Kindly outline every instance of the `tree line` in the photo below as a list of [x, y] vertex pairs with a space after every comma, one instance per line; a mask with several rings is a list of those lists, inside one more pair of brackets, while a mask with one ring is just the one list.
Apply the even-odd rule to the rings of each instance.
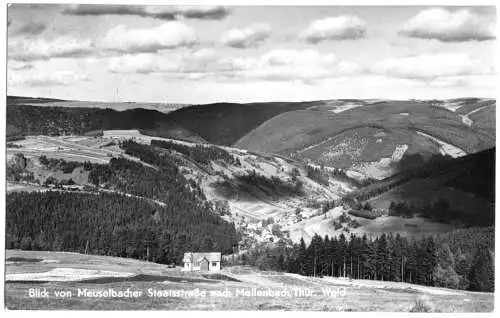
[[223, 149], [219, 147], [208, 145], [201, 145], [197, 144], [193, 146], [189, 146], [174, 142], [170, 141], [162, 140], [151, 140], [151, 146], [157, 147], [165, 149], [173, 150], [185, 155], [189, 158], [198, 163], [205, 165], [209, 165], [211, 161], [215, 161], [219, 160], [231, 165], [241, 166], [241, 163], [239, 159], [234, 157], [230, 153]]
[[284, 244], [273, 247], [261, 246], [233, 259], [228, 263], [251, 265], [264, 270], [279, 270], [303, 275], [320, 277], [324, 276], [347, 277], [354, 279], [365, 279], [404, 282], [426, 285], [478, 291], [494, 291], [494, 227], [457, 230], [443, 235], [422, 237], [418, 239], [409, 239], [398, 234], [383, 234], [374, 238], [352, 234], [347, 238], [343, 233], [336, 237], [322, 237], [316, 234], [308, 246], [303, 239], [292, 247], [288, 247]]

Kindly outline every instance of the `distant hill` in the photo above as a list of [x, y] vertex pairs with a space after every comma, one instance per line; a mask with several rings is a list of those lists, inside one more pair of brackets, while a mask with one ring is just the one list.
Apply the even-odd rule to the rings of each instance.
[[165, 113], [173, 111], [180, 108], [189, 106], [191, 104], [171, 103], [162, 103], [140, 102], [125, 101], [123, 102], [109, 102], [91, 101], [69, 100], [65, 100], [52, 98], [34, 97], [11, 96], [7, 96], [7, 105], [13, 106], [16, 105], [25, 105], [49, 107], [86, 108], [92, 108], [111, 109], [120, 111], [133, 109], [134, 108], [139, 108], [155, 110]]
[[[397, 162], [404, 155], [419, 153], [427, 157], [433, 154], [446, 153], [456, 156], [483, 150], [495, 146], [494, 123], [485, 129], [480, 126], [470, 126], [464, 123], [459, 115], [443, 107], [437, 107], [427, 103], [412, 101], [381, 101], [350, 108], [338, 113], [338, 106], [329, 110], [326, 105], [283, 113], [263, 123], [235, 143], [236, 147], [257, 151], [276, 153], [330, 166], [355, 169], [366, 174], [381, 178], [392, 174], [391, 161]], [[489, 111], [495, 113], [494, 105], [491, 105]], [[384, 169], [389, 171], [384, 174]]]
[[66, 101], [66, 100], [51, 98], [37, 97], [33, 97], [13, 96], [7, 96], [7, 104], [10, 105], [14, 105], [30, 103], [39, 103], [41, 104], [53, 102], [59, 102]]
[[177, 110], [169, 114], [168, 119], [191, 131], [195, 132], [200, 136], [211, 143], [223, 145], [231, 145], [267, 120], [283, 113], [304, 109], [322, 103], [320, 102], [271, 102], [269, 103], [253, 103], [249, 104], [227, 103], [218, 103], [203, 105], [197, 105]]
[[156, 135], [196, 141], [202, 141], [204, 140], [195, 134], [179, 126], [174, 122], [167, 120], [167, 114], [154, 110], [138, 108], [121, 111], [111, 109], [89, 108], [75, 107], [71, 108], [67, 107], [43, 107], [27, 105], [7, 105], [7, 139], [27, 135], [49, 135], [53, 136], [64, 135], [82, 135], [88, 133], [105, 130], [120, 129], [139, 129], [152, 135]]
[[[7, 98], [7, 136], [11, 138], [32, 134], [54, 135], [83, 134], [97, 130], [116, 129], [139, 129], [142, 133], [154, 136], [232, 146], [262, 153], [271, 153], [327, 166], [355, 170], [373, 178], [382, 179], [395, 173], [394, 165], [405, 156], [419, 154], [426, 158], [442, 153], [456, 157], [490, 148], [495, 145], [495, 100], [473, 98], [449, 100], [414, 101], [362, 100], [349, 99], [302, 102], [278, 102], [242, 104], [234, 103], [218, 103], [185, 107], [167, 112], [153, 105], [126, 103], [123, 109], [116, 108], [118, 104], [82, 102], [27, 98], [13, 96]], [[79, 103], [86, 107], [75, 107]], [[105, 108], [109, 104], [112, 108]]]
[[[153, 136], [186, 139], [193, 141], [207, 141], [215, 144], [230, 145], [266, 120], [283, 112], [305, 108], [318, 102], [290, 103], [262, 103], [246, 104], [220, 103], [185, 107], [169, 113], [157, 109], [143, 108], [144, 104], [126, 103], [125, 109], [122, 103], [102, 103], [65, 101], [50, 99], [8, 96], [7, 101], [7, 137], [34, 134], [52, 135], [83, 134], [93, 130], [122, 129], [141, 129], [142, 132]], [[80, 103], [82, 106], [75, 106], [74, 103]]]

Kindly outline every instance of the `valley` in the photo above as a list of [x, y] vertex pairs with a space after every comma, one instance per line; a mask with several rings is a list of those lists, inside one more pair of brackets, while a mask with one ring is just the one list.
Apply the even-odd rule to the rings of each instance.
[[[482, 105], [483, 101], [454, 108], [424, 101], [339, 100], [297, 103], [233, 104], [190, 106], [166, 113], [142, 109], [100, 109], [44, 106], [40, 107], [27, 102], [8, 106], [7, 170], [8, 226], [7, 245], [9, 249], [68, 251], [140, 259], [166, 264], [180, 264], [185, 249], [221, 250], [227, 263], [227, 275], [244, 282], [278, 284], [268, 279], [269, 271], [285, 271], [285, 282], [294, 277], [311, 286], [325, 283], [373, 291], [381, 273], [389, 280], [398, 280], [402, 275], [377, 264], [405, 258], [412, 259], [409, 271], [402, 274], [407, 282], [475, 290], [490, 290], [491, 286], [476, 285], [482, 278], [469, 278], [479, 265], [489, 266], [490, 256], [478, 251], [490, 251], [490, 233], [474, 232], [476, 227], [490, 231], [494, 220], [494, 127], [483, 121], [466, 124], [461, 116], [476, 116], [494, 108], [492, 104]], [[463, 265], [448, 265], [440, 255], [432, 266], [419, 270], [417, 261], [425, 249], [426, 241], [443, 235], [450, 236], [452, 258]], [[336, 258], [336, 263], [317, 265], [323, 276], [331, 270], [337, 278], [315, 281], [306, 276], [317, 276], [311, 264], [317, 247], [344, 255], [344, 259]], [[95, 271], [69, 270], [63, 268], [49, 274], [94, 279]], [[231, 271], [245, 265], [266, 271], [234, 276]], [[394, 254], [393, 258], [382, 257], [381, 237], [389, 236], [388, 246]], [[447, 239], [431, 244], [437, 253], [447, 253]], [[21, 232], [19, 224], [38, 224], [51, 234], [29, 227]], [[357, 249], [359, 242], [377, 247], [372, 258], [368, 247]], [[82, 218], [78, 231], [66, 218]], [[93, 225], [96, 219], [103, 219], [103, 228], [98, 231]], [[116, 231], [111, 214], [123, 222]], [[348, 263], [345, 256], [355, 254], [359, 259]], [[58, 223], [62, 225], [53, 234], [50, 225]], [[75, 301], [76, 308], [86, 308], [85, 302]], [[399, 243], [411, 253], [403, 257]], [[45, 222], [33, 220], [33, 210]], [[18, 294], [22, 285], [11, 281]], [[353, 275], [358, 279], [353, 283], [344, 277]], [[382, 289], [398, 289], [387, 282]], [[138, 286], [145, 287], [151, 283], [138, 281]], [[478, 258], [487, 260], [478, 265], [474, 262]], [[57, 302], [48, 301], [46, 306], [57, 306]], [[245, 309], [259, 304], [242, 304]], [[312, 310], [322, 310], [315, 302]], [[304, 308], [295, 303], [290, 307], [285, 308]], [[359, 257], [367, 257], [360, 266]], [[419, 271], [427, 273], [414, 278]], [[78, 237], [70, 233], [82, 231]], [[472, 241], [473, 247], [463, 245]]]
[[204, 312], [238, 311], [357, 312], [494, 313], [496, 222], [496, 81], [495, 55], [497, 12], [495, 5], [384, 5], [286, 4], [233, 5], [227, 4], [119, 4], [12, 3], [6, 6], [6, 45], [4, 251], [4, 311], [77, 310], [107, 311], [140, 310], [192, 311]]
[[[356, 100], [337, 100], [300, 103], [249, 104], [245, 111], [236, 104], [215, 104], [185, 108], [169, 113], [161, 125], [164, 132], [170, 131], [165, 124], [175, 120], [175, 127], [199, 136], [192, 140], [148, 135], [148, 131], [143, 129], [122, 129], [102, 130], [96, 135], [66, 135], [59, 136], [29, 135], [11, 143], [7, 150], [7, 159], [11, 161], [15, 153], [21, 153], [32, 162], [29, 169], [42, 184], [49, 177], [71, 179], [81, 186], [87, 184], [86, 173], [77, 170], [66, 175], [40, 168], [36, 158], [43, 154], [47, 157], [79, 162], [109, 163], [111, 158], [119, 157], [138, 162], [149, 167], [154, 166], [124, 152], [119, 146], [120, 142], [130, 139], [143, 144], [150, 144], [152, 140], [163, 140], [193, 147], [202, 140], [225, 144], [224, 140], [204, 132], [206, 125], [213, 124], [213, 133], [238, 135], [228, 123], [230, 118], [250, 114], [256, 115], [265, 110], [264, 114], [252, 118], [261, 122], [244, 121], [257, 127], [234, 143], [235, 147], [224, 145], [219, 146], [240, 161], [241, 167], [214, 161], [204, 167], [178, 153], [173, 154], [182, 159], [180, 167], [184, 176], [198, 184], [210, 202], [223, 205], [230, 213], [224, 217], [233, 222], [254, 241], [280, 240], [266, 227], [262, 227], [262, 221], [271, 218], [295, 243], [302, 237], [310, 239], [315, 232], [333, 235], [342, 232], [344, 228], [334, 230], [333, 221], [341, 214], [349, 211], [350, 207], [345, 205], [325, 213], [320, 210], [324, 202], [341, 202], [342, 197], [360, 188], [354, 181], [369, 178], [379, 180], [390, 177], [398, 171], [400, 163], [418, 153], [425, 159], [437, 154], [459, 157], [481, 149], [492, 142], [479, 131], [469, 131], [472, 125], [462, 122], [461, 116], [469, 116], [492, 108], [491, 102], [487, 100], [418, 101]], [[407, 226], [407, 222], [399, 222], [386, 215], [374, 220], [352, 216], [359, 226], [348, 230], [357, 233], [381, 233], [388, 230], [408, 235], [433, 233], [442, 229], [450, 230], [456, 227], [425, 220], [425, 225]], [[303, 195], [294, 195], [281, 198], [270, 195], [269, 190], [249, 187], [236, 179], [251, 170], [267, 178], [275, 178], [287, 183], [293, 178], [300, 181], [304, 191]], [[50, 101], [16, 98], [9, 108], [25, 105], [43, 105], [51, 110], [56, 102], [64, 105], [63, 101]], [[307, 165], [322, 169], [329, 175], [327, 186], [307, 178]], [[390, 202], [400, 200], [389, 192], [378, 199], [369, 201], [375, 208], [387, 211]], [[344, 169], [353, 181], [332, 177], [331, 170]], [[21, 184], [9, 183], [9, 189], [23, 189]], [[438, 127], [448, 124], [446, 134], [442, 134]], [[471, 197], [469, 201], [477, 206], [479, 200]], [[130, 112], [130, 108], [120, 107], [115, 110]], [[205, 121], [194, 126], [202, 115]], [[357, 118], [364, 118], [362, 125], [356, 122]], [[33, 183], [25, 187], [37, 187]], [[295, 168], [296, 177], [291, 175]], [[430, 126], [432, 120], [437, 126]]]
[[[418, 236], [453, 230], [454, 226], [423, 220], [415, 223], [414, 227], [409, 228], [406, 221], [400, 221], [395, 217], [386, 216], [373, 220], [351, 216], [360, 225], [356, 228], [345, 227], [336, 230], [332, 222], [342, 214], [349, 211], [349, 206], [340, 206], [323, 214], [321, 207], [324, 202], [340, 201], [343, 196], [358, 188], [348, 181], [329, 176], [328, 187], [307, 177], [306, 165], [288, 162], [280, 157], [265, 156], [232, 147], [221, 147], [241, 162], [241, 166], [229, 165], [216, 161], [205, 167], [185, 158], [182, 154], [176, 153], [183, 161], [179, 166], [184, 176], [198, 184], [209, 201], [225, 207], [230, 213], [222, 217], [234, 223], [244, 235], [243, 246], [248, 249], [255, 244], [265, 242], [270, 243], [289, 238], [293, 242], [298, 242], [302, 237], [309, 241], [315, 233], [322, 235], [337, 235], [347, 230], [352, 233], [373, 235], [389, 231], [411, 236]], [[79, 186], [90, 185], [87, 172], [79, 167], [68, 173], [46, 169], [38, 163], [38, 157], [43, 154], [49, 158], [80, 162], [108, 163], [112, 157], [120, 157], [135, 161], [149, 167], [154, 167], [149, 164], [125, 153], [118, 145], [121, 141], [130, 140], [147, 145], [153, 140], [161, 140], [180, 144], [189, 147], [195, 147], [193, 143], [143, 135], [137, 130], [106, 130], [101, 137], [77, 136], [28, 136], [23, 140], [11, 142], [19, 147], [7, 148], [7, 159], [12, 161], [16, 153], [22, 153], [28, 160], [27, 170], [34, 173], [34, 179], [40, 181], [27, 184], [16, 182], [8, 182], [7, 191], [18, 191], [35, 188], [46, 189], [40, 186], [50, 177], [62, 180], [72, 180]], [[294, 168], [297, 174], [296, 179], [302, 183], [303, 195], [276, 197], [267, 190], [249, 184], [234, 191], [238, 176], [254, 171], [267, 178], [277, 178], [283, 182], [290, 182]], [[278, 225], [285, 236], [281, 238], [272, 234], [271, 228], [273, 224]], [[222, 181], [229, 181], [233, 189], [219, 186]], [[370, 200], [374, 207], [387, 210], [389, 205], [374, 204]], [[272, 223], [264, 226], [262, 222], [272, 218]], [[117, 190], [101, 189], [100, 191], [122, 192]], [[348, 174], [356, 172], [348, 170]]]

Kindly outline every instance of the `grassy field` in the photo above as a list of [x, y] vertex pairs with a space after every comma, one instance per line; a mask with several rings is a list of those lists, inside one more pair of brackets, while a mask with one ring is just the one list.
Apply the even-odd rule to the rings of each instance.
[[[136, 260], [102, 256], [92, 256], [72, 253], [43, 252], [6, 250], [6, 260], [17, 258], [17, 262], [6, 261], [5, 305], [9, 309], [57, 309], [122, 310], [274, 310], [331, 311], [377, 311], [408, 312], [421, 300], [430, 311], [443, 312], [487, 312], [493, 310], [493, 293], [477, 293], [439, 288], [434, 288], [402, 283], [344, 279], [331, 277], [317, 278], [274, 272], [262, 272], [246, 267], [229, 267], [222, 270], [221, 275], [209, 275], [182, 272], [177, 268]], [[110, 289], [117, 293], [115, 297], [97, 297], [99, 291], [104, 292]], [[48, 292], [48, 297], [35, 297], [35, 290]], [[21, 279], [30, 276], [32, 281], [11, 281], [12, 278]], [[63, 273], [81, 273], [71, 277]], [[46, 281], [33, 281], [38, 278], [46, 278]], [[168, 298], [161, 293], [171, 293]], [[274, 292], [273, 296], [268, 296], [270, 291]], [[95, 297], [87, 292], [94, 292]], [[128, 290], [130, 295], [124, 294]]]

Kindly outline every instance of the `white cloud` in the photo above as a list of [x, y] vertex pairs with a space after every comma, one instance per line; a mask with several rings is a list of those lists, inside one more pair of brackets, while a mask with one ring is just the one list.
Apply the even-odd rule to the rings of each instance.
[[169, 73], [176, 74], [201, 72], [205, 70], [209, 64], [215, 59], [216, 55], [215, 51], [204, 48], [196, 51], [188, 50], [183, 52], [161, 53], [151, 53], [129, 54], [122, 56], [110, 58], [108, 62], [108, 70], [114, 73], [138, 73], [142, 74], [159, 73]]
[[76, 57], [80, 57], [90, 55], [94, 50], [94, 43], [90, 40], [82, 39], [78, 39], [66, 36], [61, 37], [50, 40], [39, 38], [34, 40], [30, 39], [21, 38], [14, 40], [10, 40], [8, 43], [8, 58], [14, 60], [22, 61], [45, 60], [53, 58]]
[[360, 67], [353, 63], [342, 61], [337, 61], [333, 54], [322, 54], [314, 50], [273, 50], [259, 57], [251, 58], [228, 58], [222, 59], [219, 63], [219, 76], [231, 78], [236, 77], [248, 79], [256, 79], [280, 81], [311, 81], [352, 75], [360, 71]]
[[333, 54], [322, 54], [314, 50], [273, 50], [265, 54], [254, 57], [229, 57], [218, 59], [216, 52], [210, 49], [191, 50], [187, 49], [180, 52], [149, 53], [133, 54], [110, 58], [108, 64], [108, 70], [115, 73], [163, 74], [165, 76], [197, 80], [210, 78], [217, 80], [237, 79], [248, 80], [287, 81], [310, 81], [347, 76], [360, 73], [361, 69], [357, 64], [345, 61], [337, 61]]
[[146, 53], [142, 53], [133, 55], [129, 54], [123, 56], [115, 57], [111, 58], [108, 63], [108, 70], [114, 73], [135, 73], [146, 74], [159, 72], [172, 71], [176, 70], [176, 64], [168, 63], [165, 59], [161, 59], [156, 56], [156, 54]]
[[9, 71], [13, 71], [28, 70], [33, 68], [33, 65], [28, 63], [18, 61], [14, 60], [10, 60], [8, 61], [7, 62], [7, 68]]
[[80, 74], [76, 74], [70, 71], [59, 71], [55, 72], [46, 73], [26, 72], [21, 73], [9, 72], [8, 75], [8, 87], [21, 86], [59, 86], [70, 85], [82, 81], [87, 81], [88, 79], [86, 75]]
[[486, 69], [479, 60], [473, 60], [467, 54], [457, 53], [440, 53], [436, 54], [424, 54], [416, 56], [399, 58], [390, 58], [383, 60], [372, 67], [374, 73], [387, 75], [395, 77], [419, 79], [431, 79], [441, 77], [475, 74], [482, 74], [489, 73], [491, 70]]
[[405, 23], [399, 32], [400, 35], [416, 38], [429, 39], [435, 39], [444, 42], [448, 42], [481, 41], [490, 40], [495, 38], [494, 27], [494, 22], [484, 16], [472, 13], [465, 9], [454, 11], [439, 8], [435, 8], [422, 11]]
[[181, 47], [189, 47], [198, 43], [198, 39], [193, 29], [181, 22], [167, 22], [157, 27], [146, 29], [127, 29], [123, 24], [115, 27], [108, 31], [101, 44], [103, 48], [116, 51], [132, 53], [138, 53], [155, 52], [166, 49], [171, 49]]
[[311, 44], [316, 44], [324, 41], [337, 40], [351, 40], [365, 37], [366, 31], [366, 22], [362, 19], [353, 15], [342, 15], [344, 16], [329, 17], [313, 21], [309, 26], [309, 27], [300, 33], [299, 38]]
[[222, 42], [227, 46], [235, 48], [243, 48], [256, 47], [268, 38], [271, 34], [271, 27], [267, 24], [257, 24], [241, 29], [232, 29], [228, 31], [222, 35]]

